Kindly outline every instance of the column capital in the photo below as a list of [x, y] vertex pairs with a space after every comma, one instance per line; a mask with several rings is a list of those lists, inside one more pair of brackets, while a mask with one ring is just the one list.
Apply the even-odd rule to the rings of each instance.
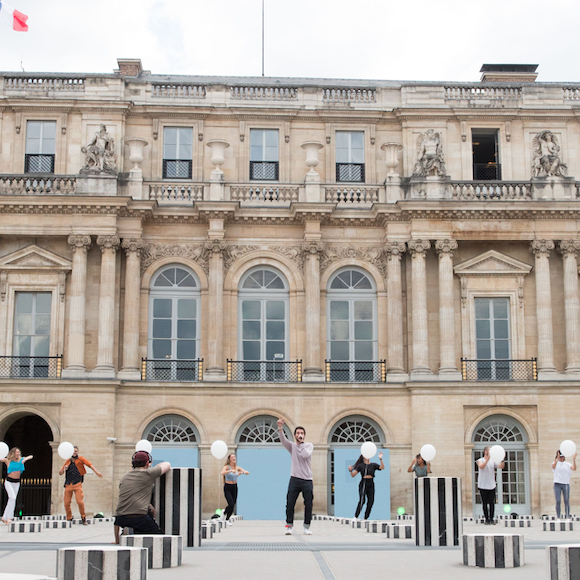
[[140, 238], [123, 238], [122, 243], [122, 247], [125, 251], [128, 256], [130, 252], [134, 252], [139, 255], [144, 246], [144, 241]]
[[453, 256], [453, 251], [457, 249], [458, 245], [457, 241], [450, 239], [444, 239], [442, 240], [437, 240], [435, 244], [435, 249], [438, 254], [440, 258], [446, 256]]
[[100, 248], [102, 253], [107, 249], [112, 250], [114, 254], [119, 247], [120, 243], [120, 238], [116, 235], [99, 235], [97, 238], [97, 244]]
[[411, 240], [407, 243], [408, 249], [412, 256], [412, 257], [421, 256], [425, 256], [427, 252], [431, 247], [431, 244], [429, 240], [424, 240], [418, 239], [416, 240]]
[[572, 255], [577, 257], [580, 250], [580, 240], [563, 240], [559, 242], [558, 252], [561, 253], [564, 258], [567, 255]]
[[321, 241], [317, 241], [312, 240], [308, 241], [304, 241], [301, 247], [303, 254], [317, 255], [321, 254], [325, 248], [325, 244]]
[[228, 248], [228, 244], [226, 241], [217, 239], [209, 239], [204, 242], [204, 249], [211, 253], [218, 254], [216, 253], [221, 253], [225, 252]]
[[532, 253], [537, 257], [542, 255], [550, 256], [550, 252], [554, 250], [555, 246], [554, 242], [551, 240], [540, 239], [542, 240], [533, 240], [530, 244], [530, 252]]
[[388, 260], [396, 259], [400, 261], [402, 257], [402, 254], [406, 252], [406, 246], [405, 242], [399, 242], [387, 242], [385, 245], [385, 251]]
[[71, 234], [68, 238], [68, 244], [72, 246], [73, 253], [78, 249], [86, 253], [90, 248], [92, 244], [91, 236], [86, 234]]

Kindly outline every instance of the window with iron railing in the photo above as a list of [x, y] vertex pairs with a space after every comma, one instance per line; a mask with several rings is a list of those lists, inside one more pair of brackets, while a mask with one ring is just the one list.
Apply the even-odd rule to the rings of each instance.
[[55, 157], [56, 122], [52, 121], [28, 121], [27, 125], [25, 159], [25, 173], [54, 173]]
[[164, 133], [163, 156], [163, 179], [192, 179], [192, 162], [193, 132], [192, 128], [176, 127], [164, 127]]
[[279, 177], [279, 131], [268, 129], [250, 129], [250, 180], [264, 180], [277, 181]]
[[364, 132], [356, 131], [336, 131], [336, 182], [365, 182], [364, 143]]

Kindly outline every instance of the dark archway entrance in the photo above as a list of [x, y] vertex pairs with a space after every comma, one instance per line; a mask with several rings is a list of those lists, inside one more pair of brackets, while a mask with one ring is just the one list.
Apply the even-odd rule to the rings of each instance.
[[[50, 514], [51, 498], [52, 456], [53, 455], [50, 443], [53, 439], [53, 434], [51, 429], [44, 419], [36, 415], [29, 415], [21, 416], [15, 415], [14, 419], [8, 418], [4, 423], [5, 432], [2, 438], [10, 448], [17, 447], [21, 449], [23, 455], [34, 455], [33, 459], [26, 463], [26, 470], [23, 475], [21, 487], [17, 500], [15, 515], [39, 515]], [[2, 474], [2, 493], [0, 505], [3, 511], [7, 498], [3, 483], [7, 472], [4, 466]]]

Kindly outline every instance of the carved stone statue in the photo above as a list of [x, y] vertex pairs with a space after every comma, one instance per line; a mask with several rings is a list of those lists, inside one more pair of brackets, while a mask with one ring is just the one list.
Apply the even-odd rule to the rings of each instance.
[[96, 132], [91, 142], [80, 149], [86, 155], [85, 166], [81, 169], [81, 173], [116, 173], [116, 158], [114, 138], [107, 133], [106, 126], [103, 124], [98, 132]]
[[567, 166], [561, 159], [560, 150], [557, 139], [550, 130], [544, 130], [536, 135], [532, 140], [533, 162], [533, 177], [546, 177], [553, 176], [562, 177], [566, 176]]
[[440, 133], [436, 132], [432, 129], [430, 129], [419, 135], [417, 141], [417, 160], [413, 174], [421, 176], [437, 176], [441, 177], [446, 175], [446, 171]]

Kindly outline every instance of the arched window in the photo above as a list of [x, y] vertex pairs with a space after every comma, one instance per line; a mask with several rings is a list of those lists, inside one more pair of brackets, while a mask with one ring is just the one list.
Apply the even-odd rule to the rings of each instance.
[[[277, 419], [270, 416], [258, 416], [250, 419], [245, 422], [239, 430], [237, 436], [237, 443], [243, 445], [260, 445], [279, 444], [280, 440], [278, 434]], [[284, 425], [284, 432], [289, 439], [293, 440], [292, 434], [287, 425]]]
[[341, 445], [348, 445], [350, 444], [359, 445], [367, 441], [371, 441], [377, 444], [381, 444], [385, 441], [382, 431], [378, 425], [368, 418], [351, 416], [340, 420], [332, 429], [329, 436], [329, 443], [334, 446]]
[[146, 429], [144, 433], [144, 438], [153, 443], [183, 443], [198, 444], [199, 438], [196, 427], [189, 421], [183, 417], [176, 415], [165, 415], [154, 420]]
[[478, 424], [472, 436], [473, 448], [473, 491], [475, 499], [474, 510], [477, 515], [481, 512], [481, 497], [477, 491], [478, 469], [475, 462], [483, 455], [485, 446], [501, 445], [505, 450], [504, 469], [498, 471], [498, 496], [497, 500], [500, 507], [504, 504], [509, 504], [514, 512], [521, 514], [530, 513], [528, 464], [527, 437], [525, 429], [513, 418], [503, 415], [489, 416]]
[[378, 381], [380, 376], [378, 368], [362, 361], [376, 361], [378, 357], [376, 292], [375, 286], [368, 275], [364, 271], [352, 268], [337, 271], [329, 280], [327, 296], [327, 356], [330, 361], [330, 380], [351, 382], [362, 381]]

